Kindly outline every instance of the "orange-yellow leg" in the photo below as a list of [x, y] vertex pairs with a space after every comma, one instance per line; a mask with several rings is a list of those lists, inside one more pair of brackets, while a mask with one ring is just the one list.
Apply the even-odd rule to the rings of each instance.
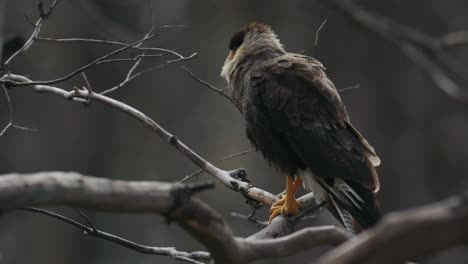
[[273, 204], [270, 210], [270, 214], [269, 223], [277, 216], [281, 214], [291, 216], [295, 216], [300, 213], [299, 208], [300, 210], [301, 205], [295, 198], [295, 194], [300, 186], [302, 182], [300, 178], [296, 176], [294, 179], [290, 176], [286, 176], [286, 192], [279, 201]]

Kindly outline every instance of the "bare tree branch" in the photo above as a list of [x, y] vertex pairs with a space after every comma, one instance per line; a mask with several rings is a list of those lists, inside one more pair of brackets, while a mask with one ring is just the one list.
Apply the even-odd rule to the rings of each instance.
[[455, 31], [457, 32], [453, 32], [447, 33], [440, 37], [439, 42], [439, 46], [442, 48], [449, 48], [447, 47], [466, 45], [468, 44], [468, 31]]
[[250, 214], [246, 215], [234, 212], [231, 212], [231, 216], [236, 217], [242, 219], [244, 219], [256, 224], [257, 226], [262, 227], [264, 228], [268, 226], [269, 222], [270, 221], [262, 221], [256, 218], [255, 216], [258, 209], [256, 208], [252, 208], [252, 210]]
[[110, 57], [118, 54], [128, 49], [132, 46], [135, 46], [143, 42], [156, 36], [156, 34], [150, 34], [139, 40], [127, 46], [118, 49], [108, 53], [93, 61], [85, 65], [66, 75], [52, 80], [42, 81], [37, 81], [26, 83], [19, 82], [14, 84], [14, 86], [27, 86], [33, 84], [46, 85], [59, 83], [67, 80], [70, 79], [78, 74], [85, 71], [101, 62], [106, 60]]
[[360, 88], [360, 85], [358, 84], [350, 86], [349, 86], [339, 89], [337, 89], [340, 93], [356, 89]]
[[314, 50], [314, 54], [315, 58], [319, 59], [318, 48], [319, 36], [320, 32], [327, 22], [328, 20], [328, 18], [326, 18], [321, 24], [318, 29], [317, 29], [315, 33]]
[[[38, 205], [68, 205], [107, 211], [130, 212], [150, 212], [162, 214], [169, 220], [176, 222], [189, 233], [207, 247], [211, 256], [217, 263], [238, 264], [253, 260], [261, 259], [269, 255], [278, 257], [290, 255], [315, 245], [335, 243], [332, 236], [324, 239], [323, 233], [331, 230], [308, 229], [279, 240], [274, 239], [264, 244], [253, 240], [262, 236], [252, 236], [247, 239], [235, 238], [230, 229], [218, 214], [199, 200], [191, 197], [192, 193], [200, 189], [205, 189], [205, 185], [185, 185], [154, 182], [128, 182], [94, 178], [75, 174], [58, 173], [38, 173], [34, 175], [5, 175], [0, 177], [0, 209], [7, 210], [25, 206]], [[144, 42], [157, 35], [158, 31], [166, 27], [155, 29], [154, 25], [143, 38], [131, 44], [98, 40], [86, 40], [80, 39], [58, 40], [54, 42], [84, 42], [118, 46], [120, 47], [64, 76], [53, 80], [41, 81], [33, 81], [24, 76], [12, 74], [7, 74], [0, 77], [0, 81], [9, 100], [7, 88], [29, 86], [37, 92], [53, 94], [72, 101], [87, 103], [91, 101], [97, 101], [126, 113], [149, 127], [158, 135], [179, 151], [204, 171], [212, 175], [229, 188], [242, 194], [250, 201], [269, 205], [278, 200], [277, 196], [251, 185], [242, 169], [227, 171], [218, 168], [204, 159], [146, 115], [134, 108], [104, 95], [94, 92], [84, 72], [99, 64], [131, 60], [127, 59], [117, 59], [112, 57], [128, 49], [142, 50], [143, 54], [131, 59], [134, 63], [130, 68], [124, 80], [118, 85], [102, 93], [107, 93], [126, 85], [130, 80], [155, 67], [135, 73], [143, 58], [151, 56], [161, 56], [161, 54], [146, 54], [150, 49], [140, 48]], [[89, 226], [51, 212], [35, 208], [29, 208], [28, 210], [47, 215], [73, 225], [85, 231], [88, 235], [113, 242], [145, 253], [167, 255], [177, 259], [199, 264], [198, 259], [207, 260], [210, 256], [203, 252], [199, 256], [169, 248], [146, 247], [96, 229], [85, 215], [79, 211]], [[38, 0], [38, 7], [40, 18], [34, 25], [34, 30], [26, 44], [7, 61], [10, 62], [17, 56], [31, 47], [34, 42], [38, 41], [42, 23], [51, 13], [59, 0], [54, 1], [48, 10], [44, 9], [42, 1]], [[274, 237], [291, 234], [302, 215], [293, 219], [279, 218], [275, 221], [281, 224], [271, 225], [284, 229], [274, 230], [270, 228], [262, 234], [266, 239], [270, 233]], [[50, 85], [68, 80], [78, 74], [82, 74], [85, 84], [82, 88], [77, 87], [70, 91]], [[310, 194], [298, 199], [303, 203], [305, 211], [312, 206], [314, 196]], [[176, 55], [176, 59], [166, 61], [169, 63], [193, 58], [196, 54], [186, 57], [169, 50], [159, 49], [161, 51]], [[186, 69], [193, 77], [205, 85], [224, 95], [224, 90], [220, 90], [203, 81]], [[299, 245], [284, 245], [288, 240], [295, 244], [307, 240], [315, 241], [304, 246]], [[251, 249], [254, 245], [263, 254], [259, 257], [253, 256]], [[276, 251], [277, 245], [287, 249], [282, 251]], [[13, 126], [12, 119], [8, 127]], [[315, 235], [319, 240], [312, 240]], [[251, 152], [247, 151], [234, 156]]]
[[2, 209], [11, 209], [29, 206], [50, 205], [66, 204], [72, 206], [86, 208], [90, 208], [103, 211], [110, 211], [119, 210], [122, 212], [151, 212], [165, 214], [170, 210], [174, 199], [170, 195], [172, 184], [150, 181], [134, 181], [130, 182], [83, 176], [77, 173], [53, 172], [45, 172], [28, 175], [22, 174], [9, 174], [0, 176], [0, 205]]
[[317, 246], [330, 245], [332, 246], [341, 244], [351, 238], [351, 236], [348, 232], [341, 228], [337, 228], [336, 226], [322, 226], [320, 227], [310, 227], [282, 237], [274, 239], [247, 239], [242, 241], [243, 248], [246, 252], [245, 254], [246, 260], [251, 261], [289, 256], [294, 254]]
[[[213, 165], [216, 165], [224, 161], [250, 153], [256, 150], [254, 149], [251, 149], [247, 150], [232, 154], [221, 159], [213, 163]], [[200, 175], [203, 171], [204, 170], [199, 170], [195, 172], [189, 175], [188, 175], [178, 182], [179, 183], [187, 182], [188, 181], [193, 180], [196, 176]]]
[[7, 104], [8, 105], [9, 119], [8, 123], [4, 126], [0, 132], [0, 136], [2, 136], [7, 132], [9, 128], [14, 128], [22, 130], [33, 131], [38, 131], [38, 129], [30, 128], [22, 126], [16, 125], [14, 122], [14, 112], [12, 103], [8, 91], [4, 85], [1, 85], [4, 92]]
[[180, 67], [186, 72], [193, 78], [205, 86], [214, 91], [217, 93], [230, 101], [232, 101], [232, 100], [225, 92], [226, 89], [220, 89], [212, 85], [205, 81], [204, 81], [197, 76], [191, 71], [188, 68], [184, 67]]
[[[272, 257], [282, 257], [291, 255], [311, 247], [322, 245], [333, 245], [346, 240], [350, 237], [343, 228], [332, 227], [308, 228], [282, 238], [265, 241], [252, 238], [235, 238], [232, 232], [222, 217], [198, 199], [191, 197], [192, 193], [212, 187], [212, 184], [193, 184], [185, 185], [151, 181], [125, 181], [85, 176], [76, 173], [54, 172], [42, 172], [33, 174], [9, 174], [0, 176], [0, 209], [4, 212], [24, 207], [46, 205], [62, 205], [92, 209], [109, 212], [156, 213], [164, 216], [170, 221], [175, 222], [206, 246], [216, 263], [231, 264], [242, 264], [261, 259]], [[200, 252], [194, 253], [174, 252], [172, 248], [166, 249], [162, 248], [146, 247], [85, 225], [71, 219], [40, 209], [27, 209], [53, 217], [86, 231], [88, 235], [107, 240], [143, 253], [185, 257], [203, 261], [208, 258], [207, 254]], [[254, 254], [259, 251], [259, 255]]]
[[[238, 254], [238, 244], [229, 228], [218, 214], [198, 199], [189, 196], [196, 189], [186, 185], [175, 185], [170, 183], [142, 181], [123, 181], [83, 176], [76, 173], [50, 172], [44, 172], [31, 175], [10, 174], [0, 176], [0, 209], [5, 210], [29, 206], [48, 205], [66, 205], [112, 212], [156, 213], [166, 216], [168, 220], [175, 222], [205, 245], [209, 250], [213, 258], [219, 263], [241, 263], [237, 256], [230, 254]], [[237, 262], [231, 262], [230, 259], [237, 260]]]
[[341, 245], [319, 259], [318, 263], [335, 264], [369, 264], [373, 263], [388, 264], [401, 263], [405, 261], [421, 258], [458, 245], [468, 245], [468, 191], [462, 195], [450, 198], [446, 200], [432, 205], [387, 215], [376, 227], [360, 234], [353, 239]]
[[223, 170], [216, 167], [204, 159], [192, 150], [175, 136], [171, 134], [153, 120], [138, 110], [128, 105], [121, 102], [100, 94], [91, 92], [87, 90], [77, 89], [69, 91], [56, 87], [47, 85], [39, 85], [24, 76], [11, 74], [5, 74], [0, 80], [4, 85], [11, 88], [16, 87], [19, 82], [21, 87], [29, 83], [36, 92], [53, 94], [74, 101], [86, 103], [88, 100], [100, 102], [111, 107], [119, 110], [133, 117], [149, 127], [154, 132], [198, 166], [200, 168], [217, 179], [227, 187], [235, 191], [240, 192], [247, 198], [251, 199], [269, 206], [279, 199], [276, 196], [264, 190], [254, 187], [250, 184], [241, 180], [234, 178], [239, 174], [240, 170], [229, 171]]
[[[408, 57], [413, 63], [421, 68], [430, 77], [437, 87], [445, 93], [451, 98], [466, 104], [468, 101], [468, 90], [462, 88], [464, 85], [459, 84], [459, 82], [466, 82], [466, 73], [460, 71], [460, 64], [456, 59], [452, 58], [447, 54], [445, 49], [450, 46], [459, 45], [468, 43], [467, 32], [450, 33], [439, 38], [435, 38], [402, 24], [396, 22], [387, 17], [373, 13], [358, 6], [351, 0], [326, 0], [324, 2], [337, 8], [361, 26], [378, 35], [390, 41], [396, 45], [404, 55]], [[457, 80], [450, 75], [457, 76]]]
[[[43, 209], [37, 208], [25, 207], [18, 210], [30, 211], [51, 217], [76, 227], [83, 231], [84, 234], [89, 236], [105, 240], [122, 246], [144, 254], [155, 255], [169, 256], [177, 260], [185, 261], [191, 263], [202, 264], [204, 263], [196, 260], [211, 260], [209, 253], [200, 251], [190, 252], [192, 253], [180, 251], [173, 247], [155, 247], [142, 245], [115, 235], [96, 229], [88, 220], [89, 226], [84, 225], [76, 221], [58, 214]], [[82, 212], [78, 210], [78, 212]]]
[[[136, 61], [129, 70], [127, 74], [125, 79], [120, 84], [102, 92], [100, 94], [104, 94], [112, 92], [116, 90], [125, 85], [133, 79], [133, 73], [140, 64], [142, 61], [144, 57], [146, 52], [142, 52], [144, 53], [137, 56], [137, 57]], [[146, 38], [150, 36], [155, 29], [155, 24], [152, 11], [151, 8], [149, 8], [151, 16], [152, 24], [151, 28], [147, 33], [144, 38]], [[142, 42], [138, 44], [134, 47], [139, 47], [143, 44]]]
[[34, 43], [35, 39], [39, 34], [41, 30], [43, 22], [49, 17], [56, 6], [59, 2], [59, 0], [54, 0], [54, 1], [46, 12], [43, 7], [43, 2], [42, 0], [38, 0], [37, 5], [39, 13], [39, 17], [35, 24], [34, 25], [34, 29], [30, 37], [25, 43], [22, 48], [19, 49], [4, 62], [4, 65], [9, 65], [15, 58], [23, 53], [29, 49]]

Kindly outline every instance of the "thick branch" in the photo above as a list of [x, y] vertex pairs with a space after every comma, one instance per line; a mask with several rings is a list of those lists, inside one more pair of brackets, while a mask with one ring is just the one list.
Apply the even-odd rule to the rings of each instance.
[[411, 260], [431, 255], [443, 250], [459, 245], [468, 245], [468, 192], [460, 196], [451, 198], [439, 203], [407, 211], [390, 214], [375, 228], [361, 234], [331, 251], [320, 259], [317, 263], [338, 264], [363, 264], [370, 263], [388, 264], [401, 263], [407, 260]]
[[150, 213], [166, 213], [171, 207], [173, 200], [171, 193], [172, 185], [168, 183], [149, 181], [127, 181], [111, 180], [104, 178], [87, 177], [73, 172], [68, 173], [60, 172], [46, 172], [29, 175], [19, 174], [9, 174], [0, 176], [0, 209], [11, 209], [29, 206], [50, 205], [66, 205], [78, 207], [90, 208], [102, 211], [110, 211]]
[[240, 259], [240, 248], [230, 229], [219, 214], [214, 211], [201, 201], [195, 198], [191, 198], [184, 185], [176, 185], [168, 183], [144, 181], [123, 181], [85, 176], [75, 173], [51, 172], [44, 172], [31, 175], [9, 174], [0, 177], [0, 210], [14, 209], [28, 206], [49, 205], [63, 205], [94, 209], [101, 211], [118, 212], [158, 213], [177, 223], [183, 228], [206, 246], [217, 263], [242, 263]]
[[[165, 216], [169, 220], [175, 222], [206, 246], [216, 263], [231, 264], [242, 264], [257, 260], [268, 258], [289, 256], [312, 247], [323, 245], [335, 245], [349, 239], [348, 233], [340, 228], [330, 226], [326, 227], [308, 228], [284, 237], [264, 240], [248, 238], [235, 238], [232, 232], [221, 216], [201, 201], [189, 195], [201, 188], [196, 185], [186, 185], [149, 181], [124, 181], [84, 176], [77, 173], [53, 172], [43, 172], [32, 174], [10, 174], [0, 176], [0, 210], [5, 211], [29, 206], [52, 205], [59, 205], [72, 206], [110, 212], [155, 213]], [[172, 248], [139, 247], [139, 251], [144, 253], [196, 258], [206, 260], [208, 254], [196, 253], [175, 252]], [[112, 241], [122, 245], [122, 238], [115, 242], [112, 235], [96, 229], [92, 226], [88, 227], [69, 219], [59, 219], [77, 226], [96, 237]], [[55, 218], [61, 218], [56, 215], [51, 216]], [[126, 241], [126, 246], [132, 242]], [[50, 216], [52, 213], [44, 213]]]
[[314, 194], [312, 193], [308, 193], [298, 199], [302, 206], [302, 210], [301, 214], [297, 216], [292, 218], [281, 215], [275, 218], [269, 225], [258, 232], [248, 237], [248, 239], [256, 240], [263, 239], [269, 239], [281, 237], [285, 236], [294, 232], [297, 225], [300, 221], [304, 217], [313, 213], [322, 207], [322, 205], [318, 205], [315, 203]]
[[309, 227], [283, 237], [272, 239], [243, 239], [240, 241], [244, 251], [245, 251], [245, 260], [252, 261], [263, 259], [268, 259], [289, 256], [294, 254], [314, 247], [328, 245], [333, 246], [338, 245], [351, 238], [351, 235], [343, 229], [335, 226], [323, 226], [319, 227]]

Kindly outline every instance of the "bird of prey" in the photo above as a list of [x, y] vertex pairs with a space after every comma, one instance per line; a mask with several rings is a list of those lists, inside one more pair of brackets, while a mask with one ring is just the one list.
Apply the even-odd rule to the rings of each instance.
[[253, 22], [246, 25], [233, 35], [229, 45], [229, 54], [222, 69], [221, 76], [228, 81], [227, 93], [245, 119], [247, 136], [253, 145], [269, 163], [275, 165], [286, 177], [286, 194], [270, 208], [270, 223], [277, 215], [299, 215], [301, 205], [295, 198], [295, 194], [302, 183], [306, 191], [313, 192], [317, 203], [325, 202], [328, 209], [349, 231], [356, 232], [373, 225], [381, 216], [375, 194], [379, 189], [379, 180], [375, 167], [381, 163], [373, 148], [355, 127], [351, 123], [345, 107], [334, 85], [326, 75], [324, 66], [315, 59], [307, 56], [287, 52], [269, 25]]

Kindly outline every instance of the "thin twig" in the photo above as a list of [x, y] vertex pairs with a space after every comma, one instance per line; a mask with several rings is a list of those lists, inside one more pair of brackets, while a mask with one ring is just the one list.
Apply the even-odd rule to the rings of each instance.
[[42, 0], [38, 0], [38, 11], [40, 15], [38, 19], [34, 25], [34, 29], [31, 35], [21, 48], [18, 50], [7, 59], [4, 63], [5, 66], [8, 66], [15, 58], [19, 56], [26, 51], [32, 46], [35, 41], [36, 38], [39, 34], [41, 30], [43, 22], [50, 16], [53, 10], [59, 2], [59, 0], [54, 0], [54, 1], [49, 8], [48, 11], [44, 11], [43, 6]]
[[[143, 70], [139, 72], [134, 74], [130, 77], [126, 79], [117, 85], [110, 88], [99, 93], [102, 95], [104, 95], [112, 92], [126, 85], [136, 78], [143, 74], [152, 70], [161, 68], [165, 66], [164, 64], [160, 64]], [[128, 77], [128, 75], [126, 76]]]
[[97, 64], [115, 63], [116, 62], [133, 62], [141, 60], [143, 58], [158, 58], [163, 56], [166, 54], [145, 54], [146, 50], [143, 54], [139, 54], [136, 56], [130, 58], [126, 58], [110, 59], [101, 61], [98, 63]]
[[[92, 237], [97, 238], [111, 242], [132, 250], [145, 254], [169, 256], [177, 260], [185, 261], [190, 263], [203, 264], [205, 263], [196, 260], [211, 260], [209, 253], [199, 251], [190, 253], [176, 250], [174, 247], [155, 247], [139, 244], [116, 235], [99, 230], [92, 226], [90, 227], [82, 224], [74, 220], [59, 214], [43, 209], [31, 207], [26, 207], [24, 208], [19, 208], [18, 210], [28, 211], [37, 213], [48, 216], [71, 225], [76, 227], [84, 232], [84, 234]], [[87, 217], [80, 211], [76, 209], [86, 220], [89, 224], [91, 223]]]
[[345, 92], [351, 90], [357, 89], [360, 88], [360, 85], [358, 84], [350, 86], [349, 86], [339, 89], [337, 89], [339, 93], [340, 92], [341, 94], [341, 92]]
[[[146, 51], [142, 53], [144, 54], [140, 54], [137, 58], [135, 62], [129, 70], [127, 74], [125, 79], [119, 84], [118, 85], [107, 90], [101, 93], [102, 94], [110, 93], [111, 92], [116, 90], [125, 85], [129, 82], [131, 78], [133, 73], [140, 64], [146, 54]], [[151, 28], [150, 29], [146, 34], [144, 37], [145, 38], [149, 37], [151, 33], [155, 30], [155, 23], [151, 6], [149, 6], [149, 10], [152, 22]], [[136, 45], [135, 46], [135, 47], [139, 47], [144, 43], [140, 43]]]
[[97, 229], [94, 225], [90, 219], [84, 212], [79, 209], [75, 207], [72, 208], [76, 211], [77, 211], [80, 216], [85, 220], [88, 225], [93, 231], [93, 232], [97, 231]]
[[85, 73], [86, 72], [81, 72], [82, 77], [85, 83], [85, 87], [84, 85], [85, 89], [86, 89], [91, 92], [93, 92], [92, 86], [91, 85]]
[[22, 130], [31, 131], [38, 131], [38, 129], [30, 128], [14, 124], [14, 112], [12, 103], [8, 91], [4, 85], [2, 83], [2, 88], [4, 92], [8, 107], [9, 115], [9, 120], [8, 122], [3, 128], [0, 132], [0, 137], [4, 135], [8, 130], [10, 128], [14, 128]]
[[4, 85], [2, 85], [3, 90], [4, 92], [8, 107], [9, 113], [9, 121], [0, 132], [0, 136], [1, 136], [12, 126], [13, 122], [13, 109], [10, 97], [8, 91]]
[[118, 49], [108, 53], [93, 61], [85, 65], [66, 75], [62, 77], [51, 80], [43, 81], [36, 81], [29, 83], [22, 82], [16, 83], [15, 82], [14, 86], [18, 86], [39, 85], [47, 85], [54, 84], [65, 81], [75, 76], [76, 75], [81, 73], [97, 64], [101, 61], [108, 59], [110, 57], [120, 53], [128, 49], [132, 46], [135, 46], [139, 44], [156, 36], [156, 34], [152, 34], [150, 35], [145, 37], [127, 46]]
[[[74, 38], [64, 38], [60, 39], [50, 38], [37, 37], [36, 39], [38, 43], [42, 42], [59, 43], [84, 43], [95, 44], [115, 46], [125, 47], [131, 44], [121, 42], [104, 40], [96, 39]], [[128, 48], [132, 50], [149, 51], [156, 51], [170, 54], [175, 56], [179, 59], [187, 59], [192, 58], [198, 54], [194, 53], [188, 56], [184, 56], [174, 50], [152, 47], [140, 47], [131, 46]]]
[[252, 209], [251, 213], [247, 215], [234, 212], [231, 212], [231, 216], [234, 217], [242, 219], [247, 220], [256, 224], [256, 226], [260, 227], [264, 227], [268, 226], [269, 222], [267, 221], [262, 221], [258, 219], [255, 217], [257, 210], [256, 208], [252, 208]]
[[324, 27], [328, 20], [328, 18], [326, 18], [321, 24], [317, 30], [316, 29], [315, 36], [314, 48], [315, 50], [314, 55], [316, 59], [320, 58], [318, 56], [318, 48], [319, 34], [322, 28]]
[[216, 87], [201, 79], [192, 72], [192, 71], [185, 67], [180, 67], [186, 72], [193, 78], [205, 86], [219, 94], [230, 101], [232, 101], [232, 100], [225, 92], [224, 93], [225, 89], [220, 89]]
[[[225, 157], [213, 163], [213, 165], [216, 165], [224, 161], [237, 157], [253, 152], [256, 149], [251, 149], [243, 151], [242, 151]], [[199, 170], [187, 176], [178, 182], [179, 183], [188, 182], [186, 181], [192, 180], [197, 176], [203, 172], [203, 170]]]

